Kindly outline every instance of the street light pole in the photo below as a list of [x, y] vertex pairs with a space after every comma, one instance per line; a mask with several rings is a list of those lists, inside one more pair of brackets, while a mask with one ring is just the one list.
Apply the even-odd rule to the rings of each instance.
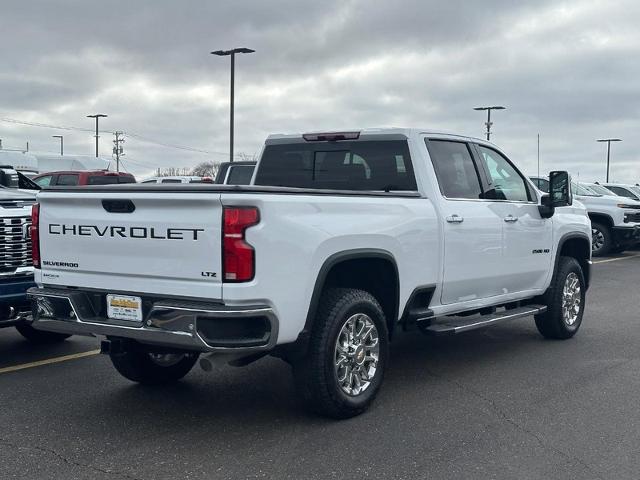
[[597, 142], [606, 142], [607, 144], [607, 162], [606, 179], [607, 184], [609, 181], [610, 161], [610, 158], [611, 142], [619, 142], [623, 140], [616, 138], [608, 138], [606, 139], [598, 139]]
[[486, 134], [486, 138], [488, 142], [489, 141], [491, 132], [490, 130], [492, 125], [491, 118], [491, 111], [494, 110], [503, 110], [507, 108], [503, 106], [486, 106], [484, 107], [475, 107], [474, 110], [479, 111], [487, 111], [487, 121], [485, 124], [487, 128]]
[[248, 48], [247, 48], [237, 48], [230, 50], [218, 50], [209, 53], [219, 56], [230, 56], [230, 141], [230, 162], [233, 162], [234, 154], [234, 94], [235, 72], [235, 55], [238, 53], [253, 53], [256, 51]]
[[63, 136], [61, 135], [52, 135], [52, 138], [59, 138], [60, 140], [60, 154], [62, 157], [64, 153], [63, 140]]
[[95, 114], [93, 115], [87, 115], [87, 118], [95, 118], [96, 127], [95, 140], [95, 156], [98, 157], [99, 149], [98, 151], [99, 135], [99, 127], [98, 129], [99, 122], [99, 118], [106, 117], [108, 116], [104, 114]]

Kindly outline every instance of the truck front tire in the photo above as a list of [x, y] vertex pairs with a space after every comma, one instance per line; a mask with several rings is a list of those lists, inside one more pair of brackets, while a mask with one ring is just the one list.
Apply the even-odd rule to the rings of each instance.
[[608, 254], [613, 247], [613, 238], [611, 230], [607, 225], [596, 222], [592, 222], [592, 256], [604, 256]]
[[49, 344], [62, 342], [71, 336], [71, 335], [37, 330], [25, 323], [16, 325], [16, 328], [23, 337], [32, 343], [37, 344]]
[[331, 288], [323, 293], [310, 338], [309, 349], [305, 356], [293, 364], [294, 375], [297, 391], [306, 406], [315, 413], [337, 419], [349, 418], [363, 413], [373, 401], [381, 386], [388, 358], [388, 331], [385, 316], [379, 302], [369, 292], [348, 288]]
[[110, 358], [114, 366], [119, 373], [126, 378], [134, 382], [150, 385], [157, 385], [171, 383], [175, 382], [183, 378], [192, 368], [198, 359], [199, 353], [183, 353], [157, 354], [145, 351], [142, 349], [134, 348], [124, 352], [110, 353]]
[[545, 302], [547, 306], [546, 313], [535, 316], [535, 322], [538, 330], [545, 338], [556, 339], [567, 339], [573, 337], [580, 327], [584, 311], [586, 296], [584, 273], [579, 263], [575, 258], [562, 256], [559, 260], [552, 282], [545, 296]]

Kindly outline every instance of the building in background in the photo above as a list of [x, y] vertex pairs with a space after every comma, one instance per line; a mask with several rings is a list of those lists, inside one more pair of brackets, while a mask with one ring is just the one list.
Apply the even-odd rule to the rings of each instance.
[[43, 154], [36, 152], [27, 152], [11, 150], [0, 150], [0, 165], [9, 165], [20, 171], [24, 172], [43, 173], [51, 171], [72, 170], [109, 170], [111, 163], [111, 159], [81, 155], [67, 155]]

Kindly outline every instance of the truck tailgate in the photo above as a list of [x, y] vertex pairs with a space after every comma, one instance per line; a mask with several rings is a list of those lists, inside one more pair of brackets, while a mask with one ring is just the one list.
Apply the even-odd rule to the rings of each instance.
[[134, 292], [218, 299], [222, 298], [221, 268], [221, 232], [222, 210], [219, 193], [160, 192], [156, 191], [100, 193], [88, 190], [71, 192], [41, 192], [38, 196], [40, 207], [39, 229], [41, 250], [41, 274], [35, 278], [45, 285], [73, 286], [120, 292]]

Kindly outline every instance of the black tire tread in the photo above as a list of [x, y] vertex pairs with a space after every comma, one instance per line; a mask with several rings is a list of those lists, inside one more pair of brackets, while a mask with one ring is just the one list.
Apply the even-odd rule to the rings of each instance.
[[592, 227], [594, 227], [602, 232], [604, 236], [604, 244], [602, 248], [597, 252], [593, 252], [593, 256], [599, 257], [604, 256], [611, 252], [614, 247], [613, 242], [612, 233], [610, 227], [597, 221], [592, 223]]
[[[544, 296], [543, 302], [547, 305], [547, 312], [535, 316], [535, 321], [537, 329], [542, 336], [549, 339], [568, 339], [574, 336], [581, 324], [584, 311], [585, 291], [585, 283], [583, 271], [579, 263], [575, 258], [562, 256], [559, 260], [557, 267], [554, 272], [551, 284]], [[572, 271], [576, 271], [580, 280], [583, 295], [582, 310], [575, 329], [569, 329], [564, 323], [562, 319], [562, 297], [564, 282], [567, 276]]]
[[[383, 321], [383, 331], [378, 325], [378, 335], [381, 342], [381, 358], [384, 354], [383, 362], [387, 361], [388, 356], [382, 349], [388, 347], [387, 343], [388, 333], [386, 326], [386, 321], [381, 306], [374, 296], [364, 290], [345, 288], [330, 288], [324, 292], [320, 301], [317, 316], [311, 336], [308, 353], [304, 358], [294, 364], [294, 379], [300, 396], [305, 404], [311, 411], [324, 416], [339, 419], [349, 418], [363, 413], [376, 396], [378, 388], [373, 392], [366, 403], [358, 407], [349, 404], [336, 393], [326, 371], [326, 345], [332, 332], [330, 322], [335, 322], [340, 312], [350, 304], [364, 301], [371, 304], [378, 312]], [[381, 382], [384, 372], [383, 363], [380, 373], [379, 382]]]
[[152, 361], [147, 352], [135, 349], [122, 353], [110, 354], [110, 358], [115, 369], [124, 377], [134, 382], [147, 385], [157, 385], [171, 383], [175, 382], [183, 378], [194, 366], [198, 358], [198, 354], [187, 355], [177, 364], [166, 367], [160, 366]]
[[23, 324], [19, 324], [15, 327], [21, 335], [31, 343], [40, 345], [58, 343], [64, 341], [72, 335], [52, 332], [48, 332], [34, 329], [31, 325]]

